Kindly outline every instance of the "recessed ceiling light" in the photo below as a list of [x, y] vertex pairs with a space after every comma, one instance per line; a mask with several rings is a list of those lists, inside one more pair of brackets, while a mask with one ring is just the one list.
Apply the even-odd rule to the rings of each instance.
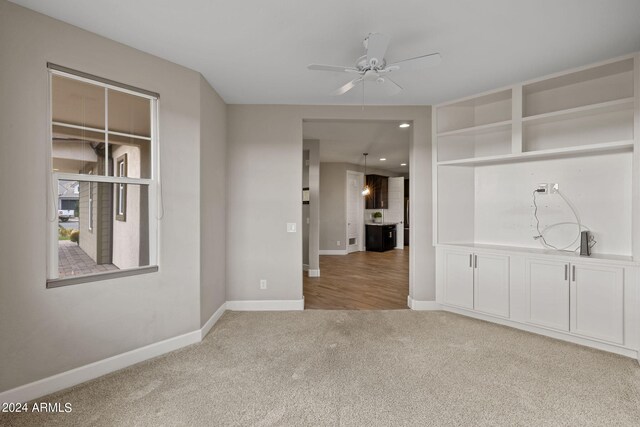
[[406, 128], [410, 127], [410, 124], [405, 122], [406, 123], [402, 123], [398, 126], [401, 128]]
[[401, 166], [405, 166], [408, 164], [405, 163], [401, 163]]
[[386, 161], [388, 159], [384, 158], [381, 158], [378, 160], [382, 161]]

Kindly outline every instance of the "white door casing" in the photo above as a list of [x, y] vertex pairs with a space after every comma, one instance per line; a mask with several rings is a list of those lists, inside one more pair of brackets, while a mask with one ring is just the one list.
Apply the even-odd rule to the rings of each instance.
[[346, 212], [347, 223], [346, 236], [346, 241], [347, 253], [350, 253], [364, 250], [364, 199], [360, 193], [364, 185], [364, 174], [361, 172], [347, 171], [346, 180], [346, 185], [347, 189], [346, 194], [347, 201]]
[[404, 228], [403, 224], [404, 216], [404, 177], [390, 177], [388, 180], [388, 206], [385, 218], [385, 222], [394, 222], [398, 223], [396, 226], [396, 249], [404, 249]]

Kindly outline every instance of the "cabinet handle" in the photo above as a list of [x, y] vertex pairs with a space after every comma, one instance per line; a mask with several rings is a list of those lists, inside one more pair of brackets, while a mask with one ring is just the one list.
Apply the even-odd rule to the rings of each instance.
[[389, 236], [391, 239], [392, 235], [392, 232], [389, 232]]
[[476, 269], [478, 266], [478, 260], [477, 255], [474, 255], [474, 263]]
[[576, 269], [574, 264], [572, 267], [573, 282], [576, 282]]
[[469, 256], [469, 267], [472, 268], [473, 268], [473, 263], [472, 258], [473, 260], [473, 256], [471, 253]]
[[568, 264], [565, 264], [564, 273], [564, 280], [567, 281], [568, 279]]

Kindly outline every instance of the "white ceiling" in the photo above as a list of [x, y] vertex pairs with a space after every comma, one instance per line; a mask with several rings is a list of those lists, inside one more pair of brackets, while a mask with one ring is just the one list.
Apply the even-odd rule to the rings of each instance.
[[350, 79], [350, 75], [305, 70], [309, 63], [351, 65], [362, 52], [361, 40], [370, 32], [381, 32], [391, 38], [387, 59], [392, 62], [437, 51], [442, 54], [443, 62], [437, 68], [396, 75], [396, 79], [406, 90], [399, 95], [390, 97], [368, 91], [367, 104], [413, 105], [433, 104], [573, 67], [640, 50], [640, 0], [349, 0], [247, 0], [239, 1], [207, 0], [107, 0], [95, 1], [73, 0], [14, 0], [14, 2], [104, 36], [201, 72], [228, 103], [329, 104], [359, 104], [362, 100], [362, 90], [355, 90], [341, 97], [332, 97], [327, 94]]
[[[320, 162], [343, 162], [364, 165], [364, 152], [370, 153], [367, 159], [367, 166], [372, 168], [383, 169], [397, 173], [409, 173], [409, 142], [412, 128], [399, 128], [400, 121], [367, 121], [343, 120], [341, 121], [303, 121], [303, 138], [308, 139], [315, 139], [320, 140]], [[404, 162], [408, 166], [399, 166]], [[379, 159], [386, 158], [385, 162]]]

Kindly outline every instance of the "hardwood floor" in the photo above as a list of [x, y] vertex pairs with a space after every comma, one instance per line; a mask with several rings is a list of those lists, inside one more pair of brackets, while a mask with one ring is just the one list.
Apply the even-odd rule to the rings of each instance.
[[409, 293], [409, 247], [402, 250], [392, 250], [380, 253], [376, 252], [356, 252], [348, 255], [338, 256], [320, 256], [320, 269], [321, 277], [309, 278], [304, 271], [303, 289], [305, 301], [305, 309], [340, 309], [359, 310], [382, 309], [407, 309], [407, 297]]

